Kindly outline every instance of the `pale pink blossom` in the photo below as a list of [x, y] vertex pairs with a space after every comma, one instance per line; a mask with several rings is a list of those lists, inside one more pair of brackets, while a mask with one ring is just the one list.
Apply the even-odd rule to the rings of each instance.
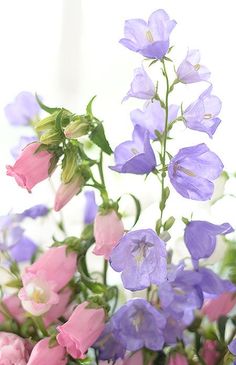
[[24, 339], [12, 333], [4, 332], [0, 332], [0, 364], [3, 365], [12, 365], [10, 364], [19, 365], [24, 365], [28, 364], [28, 361], [30, 353], [30, 346], [28, 342]]
[[206, 365], [217, 365], [219, 360], [220, 354], [217, 350], [217, 342], [215, 341], [210, 340], [206, 340], [203, 345], [202, 352], [201, 350], [201, 355]]
[[236, 304], [236, 294], [231, 292], [226, 292], [216, 297], [218, 298], [211, 299], [206, 301], [201, 311], [203, 315], [206, 315], [210, 321], [214, 321], [218, 320], [221, 316], [225, 316], [226, 315], [233, 309]]
[[61, 210], [74, 196], [80, 192], [81, 188], [83, 185], [84, 179], [80, 176], [76, 176], [68, 183], [61, 183], [61, 184], [56, 193], [54, 205], [54, 210], [57, 211]]
[[[11, 315], [13, 319], [20, 323], [20, 324], [24, 322], [25, 312], [22, 307], [20, 299], [15, 295], [10, 295], [12, 296], [5, 297], [2, 301], [5, 307], [6, 307], [8, 311]], [[0, 323], [2, 323], [6, 320], [5, 319], [4, 315], [0, 312]]]
[[56, 345], [52, 347], [50, 346], [49, 348], [49, 338], [44, 338], [37, 343], [33, 349], [28, 362], [27, 365], [66, 365], [67, 363], [66, 352], [64, 348], [59, 345]]
[[97, 255], [104, 255], [105, 259], [109, 259], [110, 254], [112, 250], [118, 243], [124, 233], [124, 227], [122, 221], [114, 210], [113, 210], [105, 214], [97, 213], [94, 224], [94, 235], [96, 244], [93, 253]]
[[102, 332], [105, 326], [105, 314], [104, 309], [100, 308], [98, 309], [86, 308], [89, 304], [88, 302], [84, 302], [76, 307], [69, 319], [66, 323], [61, 326], [57, 327], [59, 333], [57, 336], [57, 340], [60, 345], [66, 347], [67, 352], [75, 359], [82, 359], [86, 357], [85, 353], [87, 352], [88, 348], [92, 346]]
[[36, 150], [42, 145], [38, 142], [33, 142], [25, 147], [13, 166], [7, 165], [7, 175], [14, 177], [18, 185], [26, 189], [30, 192], [33, 187], [38, 183], [42, 181], [47, 178], [48, 178], [49, 174], [50, 162], [53, 156], [54, 155], [45, 150], [36, 153]]

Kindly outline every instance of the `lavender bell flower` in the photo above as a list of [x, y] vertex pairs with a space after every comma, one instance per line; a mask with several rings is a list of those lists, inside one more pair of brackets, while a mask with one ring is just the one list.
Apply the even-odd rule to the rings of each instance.
[[215, 249], [216, 245], [216, 239], [217, 235], [225, 235], [234, 231], [234, 230], [229, 223], [224, 223], [220, 225], [216, 225], [205, 221], [192, 221], [186, 225], [184, 236], [184, 241], [188, 249], [193, 260], [198, 260], [202, 258], [207, 258], [211, 256]]
[[124, 32], [125, 38], [121, 39], [120, 43], [129, 49], [135, 52], [139, 52], [141, 54], [145, 57], [151, 58], [162, 59], [168, 51], [169, 47], [169, 36], [176, 24], [176, 21], [170, 19], [167, 13], [164, 10], [160, 9], [151, 14], [149, 18], [148, 23], [141, 19], [133, 19], [125, 21], [125, 27]]
[[115, 148], [114, 154], [116, 165], [109, 168], [115, 171], [122, 173], [147, 174], [151, 172], [156, 166], [156, 159], [152, 148], [150, 144], [149, 136], [149, 132], [143, 128], [139, 126], [135, 126], [132, 137], [132, 141], [127, 141], [122, 143]]
[[134, 299], [129, 301], [118, 310], [113, 316], [111, 320], [114, 326], [117, 330], [121, 339], [126, 345], [128, 351], [135, 351], [144, 347], [153, 350], [161, 350], [164, 344], [163, 329], [165, 327], [166, 321], [164, 317], [160, 312], [144, 299]]
[[25, 210], [21, 213], [19, 215], [22, 219], [27, 218], [28, 218], [37, 219], [35, 218], [46, 216], [49, 212], [49, 208], [46, 206], [42, 204], [39, 204]]
[[236, 339], [235, 339], [233, 340], [232, 340], [228, 346], [229, 351], [234, 355], [236, 356]]
[[84, 224], [91, 224], [93, 223], [98, 210], [98, 207], [96, 203], [94, 191], [86, 191], [84, 194], [86, 200], [85, 204], [84, 213]]
[[199, 50], [189, 50], [186, 57], [183, 61], [179, 66], [177, 70], [177, 76], [179, 81], [186, 84], [191, 83], [199, 82], [202, 81], [206, 81], [208, 80], [210, 76], [210, 72], [209, 71], [206, 67], [199, 64], [200, 60], [200, 54]]
[[220, 112], [221, 108], [221, 104], [222, 104], [220, 100], [217, 96], [211, 95], [212, 90], [212, 86], [211, 86], [206, 90], [199, 96], [198, 100], [191, 104], [184, 112], [183, 117], [184, 115], [185, 124], [188, 128], [199, 131], [207, 133], [211, 139], [215, 132], [221, 121], [222, 120], [217, 117]]
[[167, 272], [167, 257], [165, 244], [152, 229], [143, 229], [127, 233], [122, 239], [121, 239], [116, 247], [112, 251], [110, 258], [111, 267], [118, 272], [122, 272], [121, 277], [125, 288], [131, 290], [141, 290], [148, 287], [152, 284], [156, 284], [157, 285], [165, 281]]
[[198, 273], [200, 273], [202, 278], [200, 283], [198, 285], [203, 294], [205, 298], [210, 297], [215, 297], [225, 292], [234, 292], [236, 289], [236, 287], [231, 281], [222, 279], [210, 269], [204, 268], [203, 267], [198, 269]]
[[16, 159], [20, 156], [22, 150], [29, 144], [38, 140], [39, 139], [35, 136], [22, 136], [19, 141], [17, 145], [12, 148], [11, 151], [12, 156]]
[[131, 84], [130, 89], [127, 94], [123, 99], [123, 102], [131, 97], [148, 100], [153, 98], [155, 94], [155, 86], [154, 84], [143, 67], [143, 66], [140, 68], [138, 68], [134, 70], [134, 78]]
[[172, 158], [168, 167], [168, 172], [171, 183], [177, 191], [180, 194], [184, 197], [189, 199], [205, 201], [211, 199], [214, 189], [214, 185], [212, 181], [219, 177], [223, 169], [223, 164], [217, 155], [209, 150], [209, 148], [203, 143], [201, 144], [180, 149], [176, 156]]
[[[165, 128], [165, 110], [161, 106], [159, 101], [154, 101], [145, 105], [143, 111], [139, 109], [133, 110], [130, 114], [131, 120], [134, 125], [138, 125], [148, 130], [150, 134], [150, 138], [156, 140], [157, 136], [155, 132], [156, 130], [161, 133], [163, 133]], [[173, 122], [177, 117], [179, 107], [176, 105], [169, 105], [168, 118], [169, 123]]]
[[29, 125], [32, 121], [35, 121], [38, 117], [40, 110], [39, 104], [37, 102], [35, 97], [32, 93], [24, 91], [17, 95], [13, 103], [9, 104], [5, 107], [5, 113], [7, 118], [10, 123], [11, 124], [15, 126], [25, 126]]

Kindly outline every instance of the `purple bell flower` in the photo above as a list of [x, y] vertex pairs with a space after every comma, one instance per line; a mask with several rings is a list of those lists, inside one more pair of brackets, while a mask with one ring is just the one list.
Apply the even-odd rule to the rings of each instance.
[[209, 71], [206, 67], [199, 64], [200, 60], [200, 55], [199, 50], [189, 50], [186, 57], [183, 61], [179, 66], [177, 70], [177, 76], [180, 82], [185, 83], [185, 84], [198, 82], [202, 81], [206, 81], [208, 80], [210, 76], [210, 72]]
[[235, 339], [233, 340], [232, 340], [228, 346], [229, 351], [234, 355], [236, 356], [236, 339]]
[[36, 136], [21, 136], [18, 144], [12, 148], [11, 149], [11, 153], [14, 158], [17, 159], [20, 155], [23, 149], [29, 144], [38, 140]]
[[212, 85], [199, 96], [198, 100], [193, 103], [185, 110], [183, 115], [185, 120], [185, 124], [188, 128], [199, 131], [207, 133], [211, 139], [221, 121], [222, 120], [217, 117], [220, 112], [222, 104], [220, 100], [217, 96], [211, 95], [212, 87]]
[[176, 156], [172, 158], [168, 167], [168, 172], [171, 183], [177, 191], [180, 194], [184, 197], [189, 199], [205, 201], [211, 199], [214, 189], [214, 185], [212, 181], [219, 177], [223, 169], [223, 164], [217, 155], [209, 150], [209, 148], [203, 143], [201, 144], [180, 149]]
[[200, 273], [202, 278], [200, 283], [198, 284], [205, 298], [206, 297], [215, 297], [226, 292], [232, 292], [236, 290], [235, 286], [231, 281], [222, 279], [216, 274], [211, 270], [203, 267], [198, 269], [198, 273]]
[[[131, 120], [134, 125], [138, 125], [148, 130], [150, 134], [150, 138], [156, 140], [157, 136], [155, 132], [156, 130], [161, 133], [163, 133], [165, 128], [165, 110], [161, 106], [159, 101], [154, 101], [145, 105], [143, 110], [137, 109], [133, 110], [130, 114]], [[173, 122], [177, 117], [179, 107], [176, 105], [169, 105], [168, 118], [169, 123]]]
[[94, 191], [86, 191], [84, 194], [86, 200], [85, 204], [84, 213], [84, 224], [91, 224], [93, 223], [98, 210], [98, 207], [96, 203]]
[[166, 321], [163, 315], [154, 307], [144, 299], [138, 299], [130, 300], [117, 311], [113, 316], [111, 320], [114, 326], [117, 330], [119, 334], [119, 338], [125, 343], [128, 351], [135, 351], [144, 347], [151, 350], [162, 350], [164, 343], [163, 330], [166, 324]]
[[24, 235], [9, 249], [10, 254], [13, 260], [15, 260], [17, 262], [21, 262], [30, 261], [32, 257], [35, 253], [37, 249], [37, 246], [31, 239]]
[[132, 51], [137, 52], [141, 54], [145, 57], [151, 58], [162, 59], [168, 51], [169, 47], [169, 36], [176, 24], [176, 21], [170, 19], [167, 13], [164, 10], [160, 9], [151, 14], [149, 18], [148, 23], [141, 19], [136, 19], [126, 20], [125, 25], [124, 34], [125, 38], [121, 39], [120, 43]]
[[234, 231], [234, 230], [229, 223], [224, 223], [220, 225], [216, 225], [205, 221], [192, 221], [186, 225], [184, 236], [184, 241], [188, 249], [193, 260], [197, 260], [210, 257], [214, 251], [216, 246], [216, 239], [217, 235], [225, 235]]
[[30, 218], [35, 219], [39, 217], [42, 217], [48, 214], [49, 212], [49, 208], [46, 206], [42, 204], [38, 204], [26, 210], [19, 214], [23, 220], [25, 218]]
[[40, 108], [38, 103], [37, 102], [35, 97], [32, 93], [24, 91], [17, 95], [13, 103], [9, 104], [5, 107], [5, 113], [8, 120], [13, 126], [28, 126], [30, 123], [38, 118], [40, 112]]
[[149, 136], [149, 132], [137, 125], [134, 129], [132, 137], [133, 137], [132, 141], [127, 141], [122, 143], [115, 148], [114, 154], [116, 165], [109, 168], [115, 171], [122, 173], [147, 174], [151, 172], [156, 166], [156, 159], [152, 148], [150, 144]]
[[142, 230], [132, 231], [123, 236], [116, 247], [112, 251], [110, 258], [111, 267], [118, 272], [122, 272], [121, 278], [125, 288], [133, 291], [137, 290], [141, 290], [148, 287], [152, 284], [156, 284], [157, 285], [165, 281], [167, 273], [167, 257], [165, 244], [152, 229], [142, 229]]
[[141, 99], [149, 100], [153, 98], [155, 94], [155, 86], [153, 82], [150, 78], [145, 70], [142, 65], [141, 69], [140, 67], [134, 70], [134, 77], [132, 82], [131, 83], [130, 89], [127, 94], [123, 99], [123, 102], [131, 97], [133, 97]]

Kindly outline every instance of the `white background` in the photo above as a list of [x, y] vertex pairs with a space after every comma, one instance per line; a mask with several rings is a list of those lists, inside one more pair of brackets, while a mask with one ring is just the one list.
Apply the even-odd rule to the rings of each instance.
[[[124, 19], [135, 18], [147, 19], [150, 14], [159, 8], [164, 8], [178, 23], [171, 36], [171, 44], [176, 45], [173, 54], [177, 66], [185, 56], [188, 47], [201, 49], [202, 64], [206, 65], [212, 73], [213, 92], [223, 100], [223, 106], [221, 114], [222, 122], [212, 141], [202, 133], [186, 130], [183, 125], [176, 130], [176, 142], [172, 143], [171, 152], [176, 153], [178, 148], [204, 142], [222, 158], [227, 171], [233, 174], [236, 170], [235, 116], [236, 94], [235, 88], [236, 82], [235, 1], [177, 0], [158, 1], [154, 0], [63, 0], [0, 0], [0, 43], [1, 47], [0, 70], [0, 215], [5, 214], [10, 210], [19, 211], [37, 203], [53, 204], [53, 198], [47, 181], [35, 187], [31, 195], [16, 185], [12, 178], [5, 176], [5, 164], [14, 162], [8, 151], [17, 141], [22, 130], [10, 127], [4, 115], [3, 108], [22, 90], [36, 92], [43, 97], [45, 103], [51, 106], [64, 106], [76, 112], [83, 112], [86, 104], [91, 97], [96, 94], [95, 112], [104, 121], [107, 134], [113, 148], [122, 141], [129, 139], [132, 128], [128, 115], [132, 109], [141, 106], [143, 102], [132, 100], [120, 104], [129, 87], [134, 68], [139, 67], [141, 63], [141, 56], [130, 51], [117, 43], [123, 35]], [[159, 194], [159, 187], [155, 178], [149, 178], [145, 187], [142, 177], [124, 176], [108, 172], [109, 189], [112, 196], [119, 196], [120, 192], [130, 191], [140, 195], [145, 206], [149, 206], [140, 223], [141, 228], [153, 227], [158, 212], [154, 208]], [[174, 215], [188, 214], [193, 210], [197, 211], [195, 216], [204, 219], [209, 211], [207, 204], [192, 202], [180, 197], [174, 192], [172, 202], [169, 207], [169, 214]], [[227, 199], [214, 208], [212, 221], [218, 224], [228, 220], [235, 226], [236, 201]], [[179, 86], [176, 99], [186, 106], [192, 101], [208, 86], [203, 83], [197, 85]], [[81, 220], [82, 202], [78, 197], [65, 208], [64, 214], [75, 226]], [[234, 181], [230, 185], [231, 193], [236, 183]], [[113, 164], [110, 159], [107, 164]]]

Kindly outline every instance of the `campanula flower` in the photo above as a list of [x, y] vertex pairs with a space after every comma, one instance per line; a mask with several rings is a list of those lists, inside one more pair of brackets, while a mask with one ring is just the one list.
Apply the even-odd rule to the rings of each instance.
[[4, 365], [5, 364], [23, 365], [27, 365], [28, 363], [30, 351], [30, 344], [24, 339], [12, 333], [4, 332], [0, 331], [0, 363]]
[[[25, 312], [21, 305], [21, 302], [17, 295], [11, 295], [4, 298], [0, 301], [0, 303], [2, 302], [4, 306], [10, 314], [13, 320], [14, 319], [17, 323], [22, 324], [25, 320]], [[6, 320], [4, 315], [1, 312], [0, 315], [0, 324], [3, 324], [5, 321]]]
[[187, 359], [184, 355], [177, 353], [175, 353], [171, 355], [168, 361], [168, 365], [188, 365], [188, 363]]
[[176, 21], [170, 19], [167, 13], [164, 10], [160, 9], [151, 14], [149, 18], [148, 22], [141, 19], [132, 19], [125, 22], [124, 34], [124, 38], [120, 40], [120, 43], [132, 51], [137, 52], [141, 54], [145, 57], [151, 58], [162, 59], [168, 51], [169, 47], [169, 36], [176, 24]]
[[58, 322], [59, 318], [64, 316], [65, 313], [68, 307], [69, 302], [72, 295], [72, 291], [69, 287], [65, 287], [63, 290], [58, 293], [58, 296], [59, 300], [57, 304], [51, 306], [51, 308], [47, 311], [43, 317], [43, 320], [46, 327], [55, 322]]
[[23, 211], [22, 213], [18, 214], [18, 217], [19, 215], [21, 219], [30, 218], [35, 219], [39, 217], [42, 217], [48, 214], [49, 212], [49, 211], [48, 207], [42, 204], [37, 204], [39, 205], [36, 205]]
[[232, 341], [231, 342], [228, 346], [229, 351], [234, 355], [236, 356], [236, 339], [235, 339]]
[[84, 193], [85, 199], [84, 216], [83, 220], [85, 225], [86, 224], [91, 224], [93, 223], [96, 216], [98, 210], [98, 206], [95, 199], [95, 195], [94, 191], [87, 191]]
[[206, 340], [205, 342], [204, 340], [203, 346], [201, 351], [201, 355], [206, 365], [217, 365], [219, 364], [220, 352], [216, 350], [218, 350], [218, 345], [217, 341], [210, 340]]
[[32, 93], [24, 91], [17, 95], [13, 103], [8, 104], [5, 108], [5, 113], [8, 120], [12, 125], [17, 126], [25, 126], [30, 125], [33, 121], [37, 120], [39, 116], [40, 110], [39, 104], [37, 102], [35, 97]]
[[201, 281], [198, 285], [199, 289], [203, 292], [204, 297], [216, 297], [226, 292], [234, 292], [236, 291], [236, 287], [235, 286], [231, 281], [223, 279], [212, 271], [213, 270], [203, 267], [197, 269], [198, 273], [200, 273], [201, 277]]
[[116, 165], [109, 168], [121, 173], [146, 174], [150, 173], [154, 169], [156, 165], [156, 158], [150, 143], [149, 135], [148, 131], [139, 126], [135, 126], [132, 137], [132, 141], [128, 141], [124, 142], [117, 146], [114, 152], [115, 159]]
[[66, 365], [68, 362], [68, 358], [67, 360], [65, 348], [61, 347], [60, 345], [50, 346], [50, 338], [47, 338], [47, 337], [37, 342], [32, 351], [28, 362], [27, 365], [40, 365], [44, 364], [57, 365]]
[[220, 225], [216, 225], [205, 221], [190, 221], [186, 226], [184, 236], [184, 241], [190, 253], [193, 260], [198, 260], [202, 258], [207, 258], [212, 255], [215, 249], [216, 245], [216, 239], [217, 235], [225, 235], [234, 231], [232, 227], [228, 223], [224, 223]]
[[208, 69], [204, 66], [200, 64], [199, 65], [200, 59], [200, 54], [199, 50], [188, 50], [186, 58], [183, 61], [179, 66], [177, 70], [177, 76], [180, 82], [185, 83], [185, 84], [198, 82], [202, 81], [206, 81], [210, 78], [210, 73]]
[[166, 321], [163, 315], [154, 307], [144, 299], [136, 299], [130, 300], [124, 305], [113, 315], [112, 320], [114, 326], [117, 330], [121, 339], [126, 345], [128, 351], [135, 351], [144, 347], [151, 350], [161, 350], [164, 344], [163, 329], [165, 327]]
[[220, 112], [222, 104], [220, 100], [217, 96], [211, 95], [212, 89], [212, 85], [203, 92], [195, 102], [188, 106], [183, 115], [185, 124], [188, 128], [199, 131], [207, 133], [211, 139], [215, 132], [221, 121], [222, 120], [217, 117]]
[[30, 192], [33, 187], [38, 183], [44, 180], [49, 177], [50, 162], [53, 156], [54, 155], [46, 151], [41, 151], [36, 153], [37, 149], [40, 147], [40, 143], [35, 142], [26, 146], [22, 152], [19, 158], [18, 158], [13, 166], [7, 166], [7, 175], [14, 177], [18, 185], [26, 189]]
[[155, 94], [155, 86], [153, 82], [150, 78], [145, 70], [142, 65], [141, 69], [140, 67], [134, 70], [134, 78], [131, 84], [130, 89], [127, 94], [124, 98], [123, 101], [127, 100], [128, 98], [133, 97], [141, 99], [149, 100], [153, 98]]
[[37, 137], [35, 136], [22, 136], [19, 141], [17, 145], [12, 148], [11, 149], [11, 153], [15, 160], [19, 157], [23, 149], [29, 144], [37, 141]]
[[118, 272], [122, 272], [121, 278], [125, 288], [131, 290], [141, 290], [148, 287], [152, 284], [156, 284], [157, 285], [161, 283], [166, 279], [167, 269], [166, 249], [165, 244], [152, 229], [143, 229], [141, 230], [134, 231], [129, 232], [120, 240], [118, 244], [113, 250], [110, 257], [110, 264], [113, 269]]
[[124, 233], [124, 229], [123, 222], [115, 211], [111, 210], [105, 214], [97, 213], [94, 223], [94, 227], [95, 247], [93, 253], [97, 255], [103, 255], [108, 260], [112, 250], [118, 243]]
[[54, 209], [55, 211], [59, 211], [76, 195], [80, 192], [84, 184], [84, 178], [79, 175], [73, 177], [71, 181], [67, 183], [63, 183], [63, 181], [56, 192], [54, 205]]
[[[133, 110], [130, 114], [131, 120], [134, 125], [138, 125], [144, 128], [149, 131], [151, 140], [157, 138], [155, 131], [157, 130], [158, 132], [163, 133], [165, 129], [165, 110], [161, 106], [159, 101], [154, 101], [144, 105], [143, 111], [139, 109]], [[176, 105], [169, 105], [168, 118], [169, 123], [173, 122], [177, 117], [179, 107]]]
[[217, 155], [209, 150], [209, 148], [203, 143], [201, 144], [180, 149], [176, 156], [172, 158], [168, 167], [169, 178], [172, 184], [179, 194], [188, 199], [199, 200], [203, 201], [211, 199], [214, 189], [214, 185], [212, 181], [219, 177], [223, 169], [223, 164]]
[[203, 315], [207, 316], [210, 321], [216, 321], [222, 316], [226, 316], [236, 305], [236, 298], [234, 293], [230, 292], [226, 292], [222, 294], [221, 294], [215, 298], [211, 299], [209, 299], [205, 302], [203, 307], [200, 311], [204, 314]]
[[73, 358], [78, 359], [78, 358], [82, 359], [86, 357], [86, 353], [89, 347], [93, 345], [100, 335], [104, 329], [105, 323], [105, 313], [103, 308], [96, 309], [88, 308], [89, 302], [84, 302], [76, 307], [69, 319], [66, 323], [58, 327], [57, 328], [59, 332], [57, 336], [57, 340], [60, 345], [66, 348], [67, 351]]

